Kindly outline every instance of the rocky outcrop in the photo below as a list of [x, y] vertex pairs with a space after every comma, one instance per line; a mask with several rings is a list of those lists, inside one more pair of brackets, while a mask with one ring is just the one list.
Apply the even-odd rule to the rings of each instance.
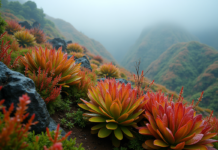
[[31, 25], [26, 21], [22, 21], [18, 22], [21, 26], [26, 28], [27, 29], [31, 29]]
[[61, 47], [62, 47], [62, 51], [65, 52], [66, 52], [67, 44], [72, 43], [72, 41], [65, 41], [64, 39], [58, 38], [53, 38], [55, 39], [51, 39], [46, 42], [48, 42], [53, 45], [53, 48], [57, 49]]
[[[75, 61], [77, 64], [80, 63], [81, 63], [81, 67], [87, 68], [88, 69], [92, 71], [92, 69], [89, 61], [86, 56], [82, 56], [84, 57], [78, 58], [74, 57]], [[68, 55], [68, 59], [72, 57], [72, 55]]]

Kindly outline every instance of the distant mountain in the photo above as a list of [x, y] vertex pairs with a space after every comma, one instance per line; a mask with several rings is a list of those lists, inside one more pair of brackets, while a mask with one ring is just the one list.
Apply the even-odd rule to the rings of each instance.
[[91, 39], [82, 33], [80, 32], [76, 29], [69, 23], [61, 19], [56, 19], [51, 17], [47, 15], [46, 18], [50, 20], [55, 23], [55, 25], [61, 32], [65, 37], [68, 40], [72, 40], [72, 41], [80, 44], [84, 46], [94, 54], [96, 55], [100, 55], [110, 61], [115, 62], [115, 60], [112, 55], [108, 52], [102, 44], [97, 41], [96, 41], [93, 39]]
[[212, 47], [216, 49], [217, 51], [218, 49], [218, 27], [215, 29], [210, 29], [195, 33], [194, 34], [199, 40], [201, 43], [207, 44], [207, 45]]
[[172, 46], [168, 49], [155, 61], [149, 65], [150, 70], [146, 75], [149, 79], [154, 79], [156, 83], [164, 85], [167, 88], [174, 91], [179, 92], [182, 86], [185, 88], [183, 94], [186, 99], [190, 101], [194, 99], [195, 100], [200, 97], [201, 92], [205, 91], [203, 100], [199, 105], [205, 107], [218, 111], [218, 51], [204, 44], [197, 42], [193, 41], [186, 43], [179, 43]]
[[171, 46], [174, 44], [181, 42], [186, 42], [190, 41], [197, 40], [196, 38], [182, 28], [173, 25], [169, 25], [163, 24], [165, 25], [158, 25], [151, 28], [147, 28], [143, 30], [140, 36], [136, 42], [133, 47], [131, 47], [125, 56], [121, 63], [125, 68], [129, 70], [134, 72], [135, 70], [134, 66], [135, 62], [141, 59], [141, 66], [142, 70], [147, 70], [149, 65], [154, 61], [164, 52]]

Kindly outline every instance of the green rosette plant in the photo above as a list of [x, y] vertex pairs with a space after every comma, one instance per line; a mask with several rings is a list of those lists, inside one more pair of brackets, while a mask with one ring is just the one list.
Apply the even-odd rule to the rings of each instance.
[[82, 114], [86, 117], [88, 117], [90, 122], [99, 123], [91, 128], [91, 133], [94, 134], [98, 133], [98, 138], [107, 138], [110, 134], [113, 145], [117, 147], [120, 145], [120, 142], [123, 138], [123, 134], [132, 139], [133, 135], [130, 129], [132, 126], [136, 127], [136, 122], [139, 117], [139, 115], [143, 112], [142, 108], [146, 101], [144, 101], [144, 96], [137, 99], [137, 93], [135, 89], [131, 89], [131, 85], [129, 84], [125, 85], [115, 81], [115, 79], [111, 80], [107, 79], [98, 83], [96, 87], [92, 87], [88, 91], [88, 96], [91, 101], [88, 101], [81, 99], [84, 103], [82, 104], [78, 104], [80, 107], [90, 112]]
[[33, 35], [27, 30], [23, 31], [19, 31], [15, 33], [14, 32], [14, 36], [17, 40], [21, 46], [25, 47], [34, 46], [36, 43], [34, 35]]
[[118, 68], [111, 63], [107, 64], [105, 64], [101, 65], [99, 69], [97, 70], [99, 71], [98, 74], [100, 77], [104, 77], [109, 78], [107, 77], [112, 78], [119, 78], [120, 76], [120, 72]]

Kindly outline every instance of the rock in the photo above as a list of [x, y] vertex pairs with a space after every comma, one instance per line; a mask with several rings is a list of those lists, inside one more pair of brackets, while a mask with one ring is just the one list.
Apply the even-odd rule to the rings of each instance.
[[[57, 124], [51, 117], [49, 120], [49, 127], [48, 125], [49, 131], [55, 131], [57, 128]], [[66, 133], [60, 126], [59, 131], [62, 130], [61, 133], [62, 138], [64, 136], [65, 136]], [[67, 139], [70, 140], [70, 136], [69, 135]]]
[[31, 102], [28, 106], [27, 112], [29, 113], [28, 119], [29, 118], [35, 113], [35, 117], [34, 121], [38, 121], [39, 123], [30, 127], [32, 132], [34, 130], [36, 134], [47, 131], [46, 130], [46, 128], [49, 124], [49, 120], [50, 116], [48, 111], [47, 110], [46, 105], [44, 101], [36, 91], [34, 81], [29, 78], [25, 77], [23, 74], [10, 70], [6, 65], [1, 62], [0, 63], [0, 83], [3, 87], [1, 91], [0, 92], [0, 100], [5, 99], [4, 105], [7, 109], [13, 102], [15, 107], [14, 110], [15, 111], [20, 98], [23, 94], [27, 94], [30, 98]]
[[32, 24], [32, 27], [30, 28], [40, 28], [40, 24], [36, 21]]
[[46, 42], [48, 42], [54, 46], [52, 47], [56, 49], [56, 50], [60, 47], [62, 47], [62, 51], [65, 52], [66, 52], [67, 45], [65, 41], [65, 40], [58, 38], [53, 38], [55, 39], [51, 39]]
[[18, 22], [21, 26], [26, 28], [27, 29], [31, 29], [31, 25], [26, 21], [22, 21]]
[[76, 56], [75, 59], [76, 64], [77, 63], [81, 63], [81, 65], [82, 67], [90, 69], [92, 72], [92, 69], [89, 61], [86, 56], [83, 56], [83, 57], [76, 59]]
[[70, 40], [70, 41], [65, 40], [66, 44], [74, 43]]

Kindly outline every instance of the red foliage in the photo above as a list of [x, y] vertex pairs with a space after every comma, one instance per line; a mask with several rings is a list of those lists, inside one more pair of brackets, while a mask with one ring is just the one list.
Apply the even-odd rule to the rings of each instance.
[[49, 130], [50, 129], [46, 128], [46, 131], [50, 141], [53, 143], [53, 147], [52, 145], [49, 149], [46, 148], [48, 147], [44, 146], [44, 150], [62, 150], [62, 143], [61, 142], [65, 140], [72, 132], [73, 131], [68, 132], [65, 136], [58, 140], [59, 134], [60, 134], [59, 129], [60, 125], [58, 123], [57, 128], [57, 130], [56, 128], [54, 139], [52, 138], [49, 132]]
[[101, 63], [103, 62], [103, 58], [101, 56], [97, 55], [92, 58], [95, 60], [96, 60]]
[[79, 76], [81, 76], [81, 80], [79, 84], [77, 85], [78, 89], [83, 91], [87, 93], [88, 91], [89, 88], [90, 90], [91, 86], [94, 86], [94, 82], [92, 82], [91, 78], [87, 75], [92, 71], [86, 71], [88, 70], [84, 71], [80, 71], [79, 73]]
[[[23, 95], [23, 96], [19, 98], [19, 101], [17, 109], [14, 117], [10, 117], [11, 114], [14, 109], [14, 105], [13, 102], [7, 112], [4, 106], [2, 106], [4, 100], [1, 100], [0, 103], [0, 109], [2, 109], [4, 114], [3, 119], [0, 119], [0, 149], [4, 147], [9, 147], [13, 149], [20, 149], [24, 148], [28, 146], [23, 140], [23, 137], [25, 137], [28, 135], [28, 131], [30, 128], [30, 126], [36, 124], [37, 122], [32, 123], [35, 116], [35, 114], [30, 117], [32, 118], [29, 119], [27, 124], [23, 125], [22, 126], [22, 122], [26, 119], [29, 114], [27, 112], [26, 114], [27, 106], [30, 102], [30, 100], [28, 96], [27, 95]], [[0, 89], [2, 88], [1, 86]]]
[[[12, 65], [10, 65], [11, 63], [11, 55], [12, 51], [11, 50], [9, 54], [8, 49], [10, 48], [9, 41], [8, 42], [4, 44], [4, 42], [3, 40], [0, 46], [0, 61], [1, 61], [7, 66], [10, 68], [14, 68], [17, 67], [18, 63], [18, 61], [21, 56], [18, 56], [15, 60]], [[0, 37], [1, 40], [2, 38], [5, 34], [7, 32], [4, 32]]]
[[10, 34], [14, 34], [16, 32], [21, 30], [22, 29], [21, 25], [19, 25], [17, 21], [13, 20], [6, 20], [7, 24], [5, 30], [6, 28], [6, 31]]
[[36, 42], [40, 44], [41, 43], [45, 43], [46, 41], [46, 37], [42, 29], [41, 31], [39, 28], [34, 28], [30, 30], [30, 32], [33, 36], [34, 35]]
[[[60, 93], [62, 88], [60, 85], [60, 87], [56, 87], [61, 78], [61, 74], [53, 79], [52, 76], [48, 76], [48, 68], [45, 72], [45, 70], [41, 71], [41, 69], [39, 66], [38, 72], [37, 76], [34, 70], [32, 75], [31, 73], [28, 74], [29, 78], [31, 78], [34, 82], [37, 90], [46, 103], [48, 103], [55, 100]], [[28, 68], [26, 65], [25, 74], [28, 72]], [[44, 94], [41, 93], [46, 93], [46, 95]]]

